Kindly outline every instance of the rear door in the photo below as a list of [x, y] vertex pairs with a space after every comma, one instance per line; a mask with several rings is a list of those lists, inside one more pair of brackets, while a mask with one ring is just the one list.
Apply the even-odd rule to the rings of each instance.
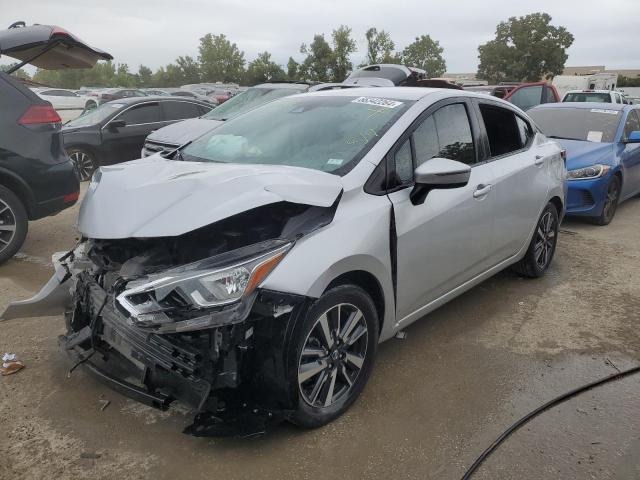
[[516, 255], [526, 243], [539, 214], [545, 203], [549, 186], [547, 169], [552, 156], [557, 154], [534, 145], [535, 131], [529, 121], [510, 108], [488, 101], [480, 100], [478, 106], [495, 175], [494, 186], [496, 200], [494, 214], [495, 228], [492, 238], [492, 244], [498, 253], [496, 264]]
[[[117, 163], [129, 160], [140, 158], [140, 153], [146, 137], [152, 131], [165, 125], [163, 112], [158, 102], [146, 102], [132, 106], [110, 120], [102, 129], [102, 148], [110, 163]], [[115, 129], [109, 127], [111, 123], [119, 120], [126, 122], [126, 126]]]
[[160, 102], [163, 110], [165, 119], [167, 123], [165, 124], [173, 123], [182, 120], [197, 117], [205, 113], [200, 105], [189, 101], [173, 100], [169, 100]]
[[623, 134], [622, 143], [619, 148], [622, 148], [621, 159], [625, 172], [625, 176], [623, 182], [621, 197], [624, 199], [640, 192], [640, 143], [624, 143], [632, 131], [640, 131], [640, 118], [637, 108], [629, 111], [625, 124]]
[[[491, 267], [492, 248], [491, 241], [494, 224], [495, 197], [491, 187], [495, 177], [490, 163], [482, 162], [482, 154], [479, 150], [479, 126], [470, 101], [458, 98], [443, 101], [429, 107], [400, 140], [388, 159], [391, 176], [395, 184], [388, 195], [393, 204], [397, 238], [397, 317], [408, 322], [413, 321], [420, 313], [421, 308]], [[414, 168], [435, 157], [448, 158], [469, 164], [472, 168], [470, 181], [466, 187], [447, 189], [433, 189], [422, 205], [413, 205], [410, 199], [413, 182]]]

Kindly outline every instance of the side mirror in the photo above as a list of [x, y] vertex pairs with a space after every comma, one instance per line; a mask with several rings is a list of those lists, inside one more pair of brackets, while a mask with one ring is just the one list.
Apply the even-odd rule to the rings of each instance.
[[415, 206], [424, 203], [426, 197], [431, 190], [436, 189], [441, 189], [458, 188], [466, 186], [469, 181], [471, 173], [471, 167], [461, 162], [443, 158], [434, 158], [427, 161], [416, 168], [414, 173], [415, 185], [410, 195], [410, 199]]
[[640, 143], [640, 131], [636, 131], [638, 130], [630, 132], [626, 141], [626, 143]]
[[116, 132], [121, 128], [125, 127], [127, 123], [123, 120], [116, 120], [111, 122], [110, 122], [108, 126], [109, 130], [112, 131]]

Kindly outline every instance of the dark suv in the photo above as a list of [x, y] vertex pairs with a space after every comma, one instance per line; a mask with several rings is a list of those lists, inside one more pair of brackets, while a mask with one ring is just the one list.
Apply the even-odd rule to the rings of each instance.
[[0, 32], [0, 53], [21, 61], [7, 72], [0, 73], [0, 264], [15, 254], [23, 244], [28, 230], [28, 220], [34, 220], [54, 214], [74, 204], [79, 196], [79, 183], [73, 165], [65, 153], [61, 132], [61, 119], [50, 103], [40, 98], [10, 74], [28, 63], [43, 69], [88, 68], [94, 65], [98, 59], [112, 59], [111, 55], [90, 47], [76, 37], [56, 26], [39, 25], [25, 26], [24, 22], [19, 22]]

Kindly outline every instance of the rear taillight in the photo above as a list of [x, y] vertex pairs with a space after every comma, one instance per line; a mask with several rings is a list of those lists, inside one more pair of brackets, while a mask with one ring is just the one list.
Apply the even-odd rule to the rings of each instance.
[[59, 115], [51, 105], [35, 105], [30, 107], [22, 116], [19, 120], [18, 123], [22, 125], [46, 124], [49, 123], [59, 123], [62, 121]]
[[567, 152], [566, 149], [562, 149], [560, 153], [560, 155], [563, 161], [566, 163], [567, 156]]
[[68, 194], [63, 197], [63, 202], [66, 203], [74, 202], [78, 200], [79, 198], [79, 191], [76, 192]]

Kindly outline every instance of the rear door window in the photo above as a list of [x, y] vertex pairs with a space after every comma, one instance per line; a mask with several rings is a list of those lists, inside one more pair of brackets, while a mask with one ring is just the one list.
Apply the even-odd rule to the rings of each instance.
[[[528, 126], [523, 120], [518, 118], [515, 113], [507, 109], [493, 105], [481, 104], [480, 109], [489, 143], [491, 157], [496, 157], [508, 154], [521, 149], [525, 146], [528, 134], [522, 130]], [[520, 125], [517, 120], [521, 121]]]
[[127, 125], [132, 125], [159, 122], [163, 120], [163, 115], [158, 103], [144, 103], [146, 104], [137, 105], [127, 110], [121, 115], [116, 118], [119, 120], [124, 120]]
[[166, 121], [193, 118], [199, 116], [201, 111], [198, 105], [190, 102], [172, 101], [162, 102], [162, 108], [164, 109]]
[[542, 92], [543, 88], [541, 84], [534, 86], [526, 86], [518, 89], [509, 97], [509, 101], [523, 110], [527, 110], [541, 103], [542, 99]]

